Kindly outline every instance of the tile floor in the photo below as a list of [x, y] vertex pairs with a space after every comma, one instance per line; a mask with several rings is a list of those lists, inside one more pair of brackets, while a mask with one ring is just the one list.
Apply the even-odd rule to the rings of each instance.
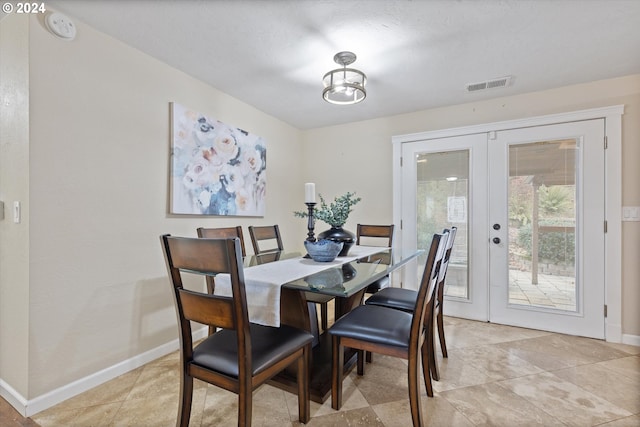
[[[601, 425], [610, 427], [640, 426], [640, 347], [612, 344], [596, 340], [446, 317], [449, 359], [439, 359], [442, 380], [434, 383], [435, 398], [427, 398], [422, 387], [424, 412], [429, 426], [588, 426]], [[39, 426], [174, 426], [178, 399], [178, 356], [175, 352], [31, 417]], [[310, 426], [411, 426], [406, 384], [406, 364], [403, 360], [377, 356], [361, 378], [353, 371], [345, 381], [343, 408], [339, 411], [332, 410], [328, 401], [321, 405], [312, 402]], [[196, 381], [191, 426], [236, 426], [236, 395]], [[297, 397], [265, 384], [254, 393], [253, 426], [297, 426]]]

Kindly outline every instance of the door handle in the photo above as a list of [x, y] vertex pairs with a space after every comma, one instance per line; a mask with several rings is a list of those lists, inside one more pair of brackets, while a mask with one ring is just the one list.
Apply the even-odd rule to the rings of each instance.
[[499, 244], [501, 241], [502, 240], [498, 237], [494, 237], [492, 240], [494, 244]]

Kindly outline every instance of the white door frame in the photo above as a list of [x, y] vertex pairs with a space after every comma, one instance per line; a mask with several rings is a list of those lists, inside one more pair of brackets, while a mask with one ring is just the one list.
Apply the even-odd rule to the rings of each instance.
[[[605, 119], [605, 137], [607, 141], [607, 150], [605, 150], [605, 199], [605, 217], [607, 221], [607, 233], [605, 237], [605, 303], [607, 307], [607, 316], [605, 320], [605, 340], [612, 342], [622, 342], [621, 314], [622, 308], [622, 268], [621, 208], [622, 204], [621, 189], [622, 185], [621, 166], [621, 118], [624, 111], [624, 105], [613, 106], [507, 121], [402, 135], [392, 136], [393, 152], [393, 223], [402, 225], [401, 195], [402, 181], [402, 143], [479, 133], [570, 122], [602, 118]], [[398, 233], [393, 245], [402, 248], [401, 233]]]

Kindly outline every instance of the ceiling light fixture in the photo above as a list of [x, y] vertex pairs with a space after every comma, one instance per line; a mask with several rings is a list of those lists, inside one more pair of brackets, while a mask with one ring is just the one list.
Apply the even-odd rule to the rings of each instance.
[[323, 94], [323, 99], [330, 103], [342, 105], [346, 105], [358, 103], [365, 99], [366, 95], [366, 77], [364, 73], [356, 69], [346, 67], [356, 61], [356, 54], [346, 51], [337, 53], [334, 57], [334, 61], [339, 64], [344, 68], [335, 69], [325, 74], [323, 78], [324, 87]]

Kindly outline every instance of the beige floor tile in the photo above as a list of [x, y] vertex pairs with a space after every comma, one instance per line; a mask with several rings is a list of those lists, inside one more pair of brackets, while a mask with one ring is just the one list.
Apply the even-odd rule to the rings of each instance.
[[628, 356], [625, 352], [606, 345], [601, 341], [559, 334], [554, 334], [535, 338], [496, 344], [498, 347], [508, 351], [518, 357], [542, 369], [551, 371], [591, 363]]
[[499, 380], [519, 377], [533, 374], [543, 372], [543, 370], [507, 351], [492, 345], [472, 347], [466, 349], [460, 353], [460, 358], [467, 364], [475, 367], [479, 370], [485, 373], [491, 378], [495, 380]]
[[611, 370], [623, 375], [631, 377], [636, 381], [640, 381], [640, 356], [636, 356], [632, 357], [625, 357], [617, 359], [610, 360], [599, 363]]
[[61, 410], [82, 408], [99, 405], [125, 401], [128, 398], [131, 391], [139, 377], [144, 370], [143, 366], [120, 376], [112, 380], [65, 401], [55, 407], [56, 410]]
[[640, 415], [635, 415], [633, 416], [627, 417], [599, 425], [599, 427], [636, 427], [640, 426]]
[[552, 373], [543, 373], [500, 382], [500, 386], [507, 388], [524, 399], [542, 409], [567, 425], [578, 426], [594, 425], [628, 416], [633, 414], [609, 402], [570, 382], [566, 381]]
[[439, 363], [440, 381], [432, 381], [433, 390], [439, 392], [467, 387], [491, 382], [496, 380], [495, 376], [469, 363], [462, 357], [458, 351], [449, 350], [449, 358], [443, 359], [439, 359]]
[[[306, 424], [307, 427], [355, 427], [359, 426], [366, 427], [384, 427], [384, 425], [370, 406], [365, 408], [342, 411], [316, 417], [312, 418], [309, 423]], [[295, 422], [291, 425], [298, 427], [304, 426], [306, 425]]]
[[[374, 354], [373, 357], [373, 363], [365, 365], [365, 376], [357, 376], [355, 369], [350, 376], [357, 388], [365, 398], [369, 405], [375, 405], [399, 400], [408, 398], [408, 365], [404, 359]], [[426, 392], [423, 382], [421, 381], [421, 391], [424, 395]], [[422, 378], [422, 373], [420, 369], [420, 378]]]
[[550, 334], [548, 332], [538, 331], [529, 329], [519, 328], [504, 325], [482, 322], [467, 321], [451, 324], [445, 324], [444, 330], [447, 344], [447, 348], [464, 348], [484, 345], [501, 343], [546, 336]]
[[[635, 357], [620, 359], [581, 366], [552, 372], [553, 374], [580, 387], [609, 402], [634, 414], [640, 413], [640, 358]], [[619, 368], [627, 361], [632, 363], [626, 363], [630, 369]]]
[[70, 427], [105, 427], [111, 425], [115, 417], [122, 405], [122, 402], [112, 403], [72, 409], [57, 409], [54, 411], [48, 411], [35, 415], [32, 419], [42, 427], [57, 427], [61, 426]]
[[536, 425], [543, 426], [564, 426], [561, 422], [538, 407], [530, 403], [525, 399], [496, 383], [492, 383], [443, 392], [441, 396], [449, 402], [461, 413], [476, 426], [532, 426]]
[[[421, 401], [425, 427], [434, 427], [443, 426], [450, 427], [472, 427], [473, 425], [461, 412], [457, 411], [453, 405], [436, 393], [435, 398], [422, 397]], [[409, 401], [406, 399], [397, 401], [371, 406], [383, 423], [385, 427], [401, 427], [410, 426], [412, 423]]]
[[[297, 421], [298, 415], [297, 397], [289, 393], [266, 384], [253, 391], [252, 412], [253, 426], [273, 426], [289, 425], [292, 415]], [[237, 425], [238, 395], [223, 389], [210, 385], [207, 389], [202, 420], [202, 424], [207, 426]]]
[[[130, 392], [129, 399], [138, 399], [145, 398], [149, 396], [160, 396], [168, 394], [177, 396], [180, 388], [180, 372], [177, 364], [156, 364], [147, 366], [139, 376], [136, 382]], [[194, 380], [194, 389], [202, 388], [206, 388], [207, 384], [198, 380]]]
[[[117, 427], [133, 427], [144, 426], [165, 427], [175, 426], [178, 408], [178, 395], [165, 394], [163, 395], [155, 395], [151, 394], [139, 399], [130, 399], [124, 402], [110, 426]], [[206, 393], [205, 389], [194, 390], [193, 403], [194, 409], [203, 407], [201, 403], [204, 399]], [[194, 410], [191, 416], [191, 425], [201, 425], [200, 421], [202, 416], [202, 411]]]
[[[343, 401], [341, 411], [347, 411], [369, 407], [369, 404], [363, 395], [361, 391], [357, 388], [352, 379], [354, 374], [352, 374], [343, 380]], [[330, 397], [322, 404], [312, 401], [310, 404], [310, 411], [311, 417], [317, 417], [337, 413], [331, 406], [331, 398]], [[290, 410], [291, 421], [298, 421], [297, 410], [297, 398], [294, 394], [287, 393], [285, 397], [287, 400], [287, 404]], [[294, 413], [292, 408], [296, 408]]]

